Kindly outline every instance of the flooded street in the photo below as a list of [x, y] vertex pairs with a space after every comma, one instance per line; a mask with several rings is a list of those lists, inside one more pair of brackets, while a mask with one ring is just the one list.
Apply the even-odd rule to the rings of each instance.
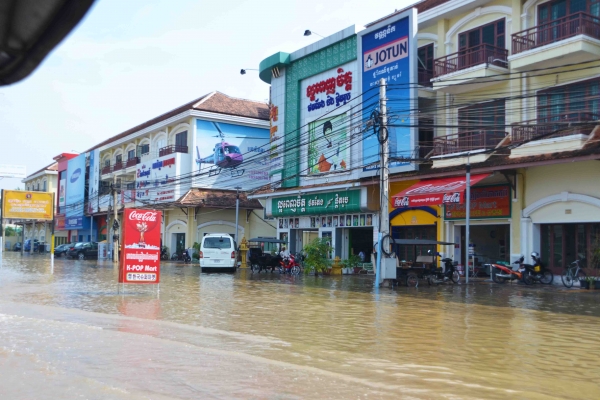
[[0, 277], [0, 388], [5, 399], [149, 399], [248, 398], [265, 399], [340, 398], [473, 399], [477, 398], [578, 399], [600, 398], [598, 378], [600, 374], [600, 293], [582, 290], [486, 284], [409, 288], [373, 289], [371, 276], [328, 277], [259, 275], [243, 271], [236, 274], [201, 274], [198, 266], [166, 265], [162, 267], [160, 293], [152, 286], [128, 286], [122, 294], [112, 263], [58, 259], [52, 274], [48, 256], [23, 256], [5, 252]]

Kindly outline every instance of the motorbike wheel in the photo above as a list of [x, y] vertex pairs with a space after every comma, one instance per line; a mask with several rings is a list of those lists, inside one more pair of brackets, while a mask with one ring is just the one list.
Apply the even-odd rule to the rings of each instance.
[[408, 273], [406, 278], [406, 282], [407, 286], [412, 287], [417, 287], [418, 285], [418, 278], [417, 274], [413, 273]]
[[427, 281], [430, 287], [431, 286], [432, 286], [436, 284], [435, 278], [434, 278], [430, 276], [427, 277]]
[[173, 253], [171, 257], [172, 262], [173, 261], [175, 261], [179, 258], [178, 257], [177, 253]]
[[166, 254], [161, 254], [161, 260], [168, 260], [168, 255]]
[[293, 266], [291, 269], [291, 273], [294, 275], [298, 275], [300, 272], [300, 267], [298, 266]]
[[548, 284], [546, 285], [552, 284], [554, 276], [553, 276], [552, 272], [551, 272], [547, 270], [541, 272], [540, 277], [539, 279], [542, 284]]
[[458, 271], [454, 271], [451, 276], [450, 278], [454, 284], [459, 283], [460, 277], [460, 275]]
[[259, 273], [260, 271], [260, 266], [256, 264], [252, 264], [251, 266], [251, 270], [254, 274], [254, 272]]
[[530, 272], [529, 271], [525, 271], [523, 275], [522, 280], [525, 285], [531, 285], [534, 283], [534, 279]]
[[496, 283], [501, 284], [506, 283], [507, 279], [503, 277], [498, 276], [498, 272], [497, 269], [494, 269], [492, 273], [492, 280]]

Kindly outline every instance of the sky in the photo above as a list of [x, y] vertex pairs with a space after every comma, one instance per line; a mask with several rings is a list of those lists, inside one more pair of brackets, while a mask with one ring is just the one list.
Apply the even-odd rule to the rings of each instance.
[[[27, 79], [10, 86], [0, 86], [0, 164], [25, 165], [28, 175], [52, 163], [55, 156], [64, 152], [83, 152], [100, 142], [212, 91], [219, 91], [230, 96], [268, 102], [269, 86], [258, 78], [258, 71], [249, 70], [246, 75], [240, 75], [240, 69], [257, 69], [261, 60], [279, 51], [292, 52], [319, 40], [318, 36], [302, 36], [306, 28], [325, 37], [355, 24], [358, 32], [366, 24], [416, 2], [408, 0], [345, 0], [311, 1], [289, 0], [282, 1], [262, 0], [235, 1], [177, 0], [98, 0], [82, 21]], [[0, 189], [24, 188], [21, 179], [0, 179]]]

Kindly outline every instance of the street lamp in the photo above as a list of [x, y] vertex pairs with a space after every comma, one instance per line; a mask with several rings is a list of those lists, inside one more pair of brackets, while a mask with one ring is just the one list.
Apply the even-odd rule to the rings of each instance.
[[241, 69], [240, 72], [241, 75], [245, 75], [247, 73], [245, 72], [251, 70], [254, 71], [258, 71], [258, 69]]
[[317, 33], [307, 29], [306, 31], [305, 29], [304, 36], [309, 36], [313, 34], [318, 36], [322, 38], [324, 38], [323, 36]]

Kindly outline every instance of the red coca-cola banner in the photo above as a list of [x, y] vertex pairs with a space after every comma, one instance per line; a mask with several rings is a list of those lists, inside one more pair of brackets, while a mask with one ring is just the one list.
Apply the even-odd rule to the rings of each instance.
[[[424, 180], [398, 193], [392, 197], [392, 207], [397, 208], [423, 206], [447, 204], [463, 204], [465, 199], [466, 180], [466, 176], [463, 176], [433, 180]], [[470, 181], [471, 187], [489, 175], [488, 174], [471, 175]]]
[[158, 284], [160, 280], [160, 234], [161, 230], [162, 216], [160, 211], [152, 210], [125, 209], [123, 215], [123, 232], [121, 258], [119, 268], [119, 283], [150, 284]]

